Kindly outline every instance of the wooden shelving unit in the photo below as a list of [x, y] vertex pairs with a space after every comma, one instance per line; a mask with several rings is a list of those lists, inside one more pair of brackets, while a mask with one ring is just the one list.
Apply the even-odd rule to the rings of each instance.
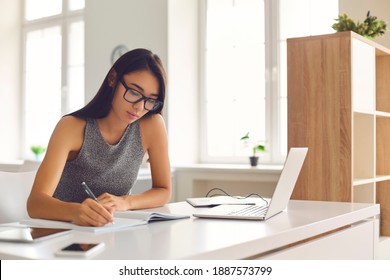
[[303, 169], [293, 194], [294, 199], [377, 203], [381, 203], [381, 235], [390, 236], [390, 50], [353, 32], [343, 32], [326, 35], [287, 39], [288, 72], [288, 146], [308, 146], [309, 150]]

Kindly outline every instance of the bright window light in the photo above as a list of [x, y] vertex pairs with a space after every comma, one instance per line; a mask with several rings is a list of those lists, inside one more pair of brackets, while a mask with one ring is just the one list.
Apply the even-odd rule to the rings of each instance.
[[25, 0], [25, 19], [29, 21], [41, 18], [57, 15], [61, 13], [62, 11], [62, 0]]
[[264, 1], [252, 0], [237, 0], [233, 1], [215, 0], [207, 0], [207, 20], [205, 62], [205, 94], [203, 102], [207, 121], [206, 126], [206, 139], [208, 156], [215, 157], [226, 157], [243, 156], [248, 154], [239, 138], [249, 132], [254, 139], [266, 141], [265, 126], [265, 57], [264, 34]]

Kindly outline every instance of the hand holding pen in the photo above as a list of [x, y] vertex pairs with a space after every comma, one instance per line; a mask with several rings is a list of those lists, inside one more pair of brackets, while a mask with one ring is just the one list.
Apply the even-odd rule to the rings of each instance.
[[[99, 204], [102, 205], [100, 202], [88, 186], [85, 182], [82, 182], [81, 184], [83, 188], [90, 198], [91, 198]], [[113, 224], [114, 224], [114, 222], [110, 222]]]

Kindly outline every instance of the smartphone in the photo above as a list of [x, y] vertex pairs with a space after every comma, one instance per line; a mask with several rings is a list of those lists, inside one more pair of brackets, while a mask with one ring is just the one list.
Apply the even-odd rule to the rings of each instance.
[[73, 243], [56, 252], [57, 257], [58, 256], [62, 256], [81, 257], [87, 257], [102, 250], [106, 244], [102, 243]]

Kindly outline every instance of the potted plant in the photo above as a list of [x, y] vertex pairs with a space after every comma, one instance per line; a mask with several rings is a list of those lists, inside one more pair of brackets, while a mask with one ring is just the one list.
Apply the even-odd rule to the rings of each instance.
[[35, 146], [31, 146], [31, 150], [34, 154], [37, 161], [41, 160], [42, 155], [46, 152], [46, 147], [40, 146], [41, 145], [37, 145]]
[[338, 32], [347, 31], [352, 31], [365, 37], [369, 39], [372, 39], [376, 37], [384, 35], [387, 27], [387, 24], [383, 20], [379, 20], [376, 16], [371, 16], [368, 10], [366, 17], [366, 19], [362, 22], [357, 21], [356, 24], [347, 14], [339, 15], [337, 19], [336, 18], [336, 23], [332, 25], [332, 28]]
[[244, 143], [251, 146], [252, 154], [249, 158], [250, 160], [250, 165], [254, 167], [257, 166], [259, 157], [258, 154], [258, 153], [266, 151], [265, 150], [265, 146], [258, 143], [258, 141], [252, 142], [249, 136], [249, 132], [247, 133], [243, 137], [242, 136], [240, 140], [244, 141]]

